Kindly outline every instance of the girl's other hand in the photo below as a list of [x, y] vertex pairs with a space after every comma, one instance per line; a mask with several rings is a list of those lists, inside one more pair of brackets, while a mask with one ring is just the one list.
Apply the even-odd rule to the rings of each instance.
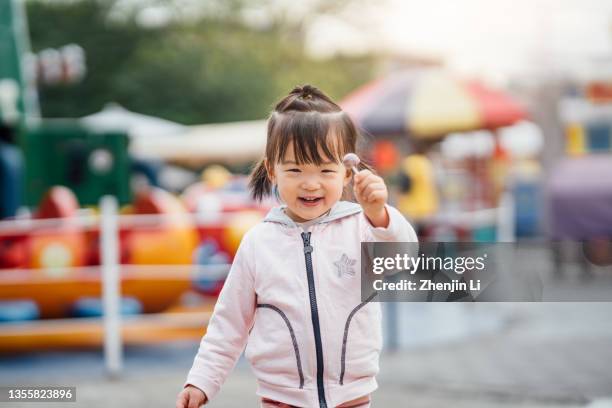
[[389, 223], [389, 217], [385, 205], [388, 199], [388, 193], [387, 188], [382, 178], [372, 173], [370, 170], [364, 169], [355, 174], [354, 179], [354, 193], [357, 200], [362, 207], [366, 216], [374, 227], [381, 227], [386, 228]]
[[189, 385], [178, 394], [176, 404], [176, 408], [198, 408], [207, 402], [207, 397], [205, 393], [197, 387]]

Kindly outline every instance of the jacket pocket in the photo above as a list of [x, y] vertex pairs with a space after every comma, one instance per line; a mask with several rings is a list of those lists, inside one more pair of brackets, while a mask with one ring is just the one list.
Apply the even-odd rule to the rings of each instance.
[[[251, 331], [245, 354], [253, 366], [259, 373], [258, 378], [272, 384], [278, 384], [279, 379], [290, 377], [296, 372], [292, 367], [297, 367], [297, 373], [300, 389], [304, 388], [304, 378], [300, 353], [295, 332], [286, 314], [279, 308], [271, 304], [257, 304], [258, 311], [254, 325]], [[295, 386], [295, 384], [279, 384], [285, 386]]]
[[375, 376], [378, 372], [378, 359], [382, 344], [381, 315], [379, 307], [366, 307], [377, 294], [373, 293], [366, 300], [352, 309], [347, 318], [345, 323], [343, 335], [341, 355], [339, 384], [344, 386], [345, 378], [357, 378]]

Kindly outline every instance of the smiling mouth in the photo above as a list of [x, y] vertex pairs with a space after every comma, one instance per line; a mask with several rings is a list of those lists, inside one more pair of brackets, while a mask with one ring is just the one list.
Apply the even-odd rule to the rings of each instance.
[[310, 206], [312, 206], [316, 205], [323, 200], [323, 197], [299, 197], [300, 202], [301, 202], [305, 205]]

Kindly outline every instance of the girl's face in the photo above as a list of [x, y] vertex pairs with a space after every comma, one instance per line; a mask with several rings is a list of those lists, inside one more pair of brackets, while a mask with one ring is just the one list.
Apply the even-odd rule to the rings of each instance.
[[[350, 182], [350, 174], [341, 162], [326, 161], [320, 165], [312, 164], [304, 164], [298, 165], [294, 156], [293, 146], [289, 145], [285, 155], [280, 162], [274, 164], [274, 168], [269, 168], [269, 173], [272, 183], [277, 185], [280, 196], [287, 206], [287, 213], [295, 222], [304, 222], [318, 217], [324, 214], [337, 202], [341, 199], [344, 187]], [[322, 151], [319, 151], [320, 156], [325, 157]]]

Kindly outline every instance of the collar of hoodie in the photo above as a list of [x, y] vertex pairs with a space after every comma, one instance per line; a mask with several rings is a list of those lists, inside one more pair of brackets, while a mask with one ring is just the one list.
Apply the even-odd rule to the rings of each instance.
[[[316, 224], [323, 224], [361, 212], [362, 210], [361, 206], [356, 203], [345, 201], [339, 201], [334, 205], [326, 216], [320, 218]], [[286, 205], [272, 208], [263, 220], [265, 222], [272, 222], [282, 224], [282, 225], [291, 229], [295, 228], [299, 229], [299, 225], [288, 216], [285, 212]]]

